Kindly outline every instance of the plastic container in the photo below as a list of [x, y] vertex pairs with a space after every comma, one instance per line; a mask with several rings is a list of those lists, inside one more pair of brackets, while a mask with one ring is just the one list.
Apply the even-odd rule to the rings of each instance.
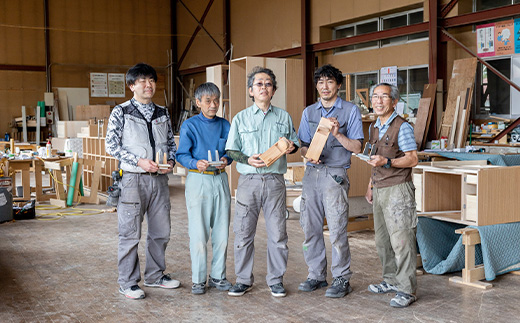
[[46, 145], [46, 157], [51, 157], [52, 151], [52, 147], [51, 140], [49, 139]]
[[12, 181], [11, 177], [0, 177], [0, 222], [11, 221], [13, 218], [13, 208], [12, 185]]

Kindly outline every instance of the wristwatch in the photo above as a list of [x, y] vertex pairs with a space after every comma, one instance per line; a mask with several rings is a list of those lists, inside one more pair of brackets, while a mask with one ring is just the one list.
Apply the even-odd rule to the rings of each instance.
[[387, 158], [387, 163], [384, 165], [382, 166], [387, 169], [391, 167], [391, 159], [389, 158]]

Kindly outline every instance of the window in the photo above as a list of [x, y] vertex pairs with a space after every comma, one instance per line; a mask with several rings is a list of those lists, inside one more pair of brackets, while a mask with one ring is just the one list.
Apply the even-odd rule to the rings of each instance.
[[[338, 27], [333, 30], [333, 38], [335, 39], [348, 38], [354, 36], [378, 31], [378, 19], [373, 19], [354, 24]], [[334, 50], [334, 53], [369, 48], [378, 48], [378, 42], [376, 41], [369, 42], [341, 47]]]
[[[392, 15], [359, 22], [347, 25], [340, 26], [333, 29], [333, 39], [340, 39], [374, 32], [383, 30], [387, 30], [399, 27], [421, 23], [423, 22], [423, 9], [421, 8]], [[334, 51], [335, 54], [356, 50], [376, 48], [392, 44], [399, 44], [417, 40], [423, 40], [428, 38], [428, 32], [423, 32], [421, 33], [396, 37], [379, 41], [373, 41], [336, 48]], [[520, 0], [511, 0], [514, 1], [520, 1]]]
[[520, 0], [475, 0], [473, 1], [474, 7], [474, 11], [480, 11], [495, 8], [501, 7], [509, 5], [516, 4], [520, 3]]
[[[423, 22], [423, 9], [417, 10], [384, 17], [381, 18], [382, 24], [382, 30], [387, 30], [399, 27], [421, 23]], [[381, 46], [404, 43], [408, 41], [415, 40], [420, 40], [424, 39], [428, 37], [428, 32], [424, 32], [405, 36], [401, 36], [388, 39], [381, 40]]]
[[429, 83], [428, 74], [428, 67], [411, 67], [404, 69], [398, 69], [398, 86], [400, 94], [399, 104], [403, 104], [404, 106], [403, 113], [409, 114], [419, 106], [419, 101], [422, 96], [424, 85]]
[[[346, 78], [344, 78], [342, 86], [339, 91], [339, 96], [344, 99], [346, 99], [346, 91], [350, 91], [350, 95], [351, 101], [359, 107], [361, 111], [369, 108], [369, 106], [366, 106], [356, 92], [356, 89], [365, 89], [369, 90], [371, 86], [377, 84], [379, 79], [378, 72], [366, 72], [364, 73], [350, 74], [350, 81], [351, 79], [350, 89], [346, 89], [344, 85], [346, 84]], [[368, 91], [365, 97], [369, 105], [371, 100], [368, 97]]]
[[[491, 114], [510, 115], [510, 94], [509, 85], [483, 64], [478, 63], [477, 82], [478, 85], [476, 99], [476, 111], [478, 115], [487, 115]], [[511, 58], [504, 58], [500, 59], [488, 60], [487, 63], [488, 63], [508, 78], [510, 78], [511, 72]]]

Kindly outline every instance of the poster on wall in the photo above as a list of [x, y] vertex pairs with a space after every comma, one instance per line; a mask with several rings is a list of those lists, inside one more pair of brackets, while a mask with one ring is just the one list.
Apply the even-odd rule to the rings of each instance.
[[91, 97], [107, 97], [108, 95], [107, 78], [107, 73], [90, 73], [90, 87]]
[[514, 20], [514, 37], [515, 49], [515, 53], [520, 53], [520, 18], [518, 18]]
[[504, 21], [496, 23], [495, 28], [495, 55], [502, 55], [513, 54], [515, 49], [514, 48], [515, 39], [514, 26], [514, 20], [507, 20], [509, 21]]
[[494, 34], [495, 24], [493, 23], [491, 24], [480, 25], [476, 27], [477, 47], [477, 55], [480, 57], [494, 56], [495, 52], [495, 47], [494, 43], [495, 33]]
[[108, 76], [108, 87], [109, 97], [125, 97], [125, 74], [121, 73], [109, 73]]
[[389, 67], [385, 67], [381, 68], [380, 77], [380, 82], [382, 83], [386, 83], [397, 86], [397, 66], [391, 66]]

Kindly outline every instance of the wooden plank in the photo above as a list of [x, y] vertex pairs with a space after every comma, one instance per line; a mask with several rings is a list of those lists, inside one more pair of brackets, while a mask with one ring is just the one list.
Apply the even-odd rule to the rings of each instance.
[[369, 90], [368, 88], [364, 88], [362, 89], [356, 89], [356, 93], [359, 97], [365, 106], [366, 107], [368, 108], [369, 106], [369, 97], [368, 99], [369, 94]]
[[259, 156], [260, 159], [265, 163], [267, 167], [271, 166], [274, 162], [284, 155], [288, 148], [289, 148], [290, 144], [289, 140], [284, 137], [282, 137], [273, 145], [266, 151]]
[[423, 209], [425, 212], [432, 211], [460, 211], [461, 207], [461, 183], [462, 179], [460, 174], [450, 174], [424, 171], [423, 184]]
[[458, 120], [460, 108], [460, 96], [457, 96], [456, 103], [455, 111], [454, 114], [451, 127], [449, 132], [448, 139], [448, 149], [452, 149], [453, 146], [454, 148], [455, 140], [455, 136], [458, 123]]
[[[477, 58], [468, 58], [464, 59], [455, 60], [453, 66], [452, 74], [449, 86], [448, 95], [445, 112], [443, 116], [442, 125], [449, 125], [453, 124], [453, 120], [455, 115], [456, 101], [461, 91], [467, 88], [473, 89], [477, 63]], [[439, 137], [449, 137], [449, 130], [445, 127], [441, 127]]]
[[467, 140], [470, 124], [469, 126], [469, 121], [471, 113], [471, 107], [473, 96], [473, 88], [470, 88], [466, 89], [466, 101], [464, 107], [466, 110], [465, 118], [462, 122], [463, 126], [462, 139], [461, 147], [465, 147], [466, 138]]
[[[425, 125], [423, 139], [420, 146], [422, 150], [425, 146], [430, 131], [430, 127], [432, 123], [432, 119], [434, 115], [434, 111], [436, 100], [437, 94], [436, 94], [438, 86], [439, 80], [437, 83], [427, 84], [424, 85], [423, 93], [422, 98], [430, 98], [430, 106], [429, 106], [427, 119]], [[434, 124], [438, 123], [434, 119]]]
[[416, 142], [418, 150], [423, 150], [423, 141], [427, 134], [429, 126], [428, 121], [430, 119], [432, 110], [431, 109], [432, 105], [431, 104], [431, 98], [420, 98], [419, 105], [417, 115], [416, 122], [414, 126], [414, 135]]
[[328, 136], [329, 136], [332, 125], [329, 119], [322, 117], [318, 126], [316, 130], [312, 140], [305, 157], [312, 160], [319, 161], [321, 153], [327, 141]]

